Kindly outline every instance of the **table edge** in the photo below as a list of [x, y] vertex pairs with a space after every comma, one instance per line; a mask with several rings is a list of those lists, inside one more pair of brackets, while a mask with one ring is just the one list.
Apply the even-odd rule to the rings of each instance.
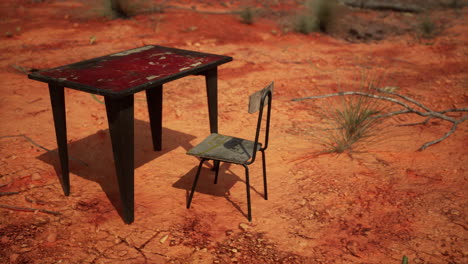
[[178, 50], [198, 54], [218, 56], [222, 58], [219, 60], [183, 71], [168, 77], [159, 79], [126, 89], [118, 92], [100, 89], [87, 85], [81, 84], [66, 80], [62, 80], [42, 75], [41, 72], [59, 69], [71, 66], [78, 63], [82, 63], [100, 59], [115, 54], [122, 52], [122, 51], [86, 60], [73, 63], [28, 74], [28, 78], [34, 80], [43, 82], [86, 92], [106, 96], [117, 97], [126, 96], [144, 90], [190, 75], [202, 74], [202, 72], [215, 68], [218, 66], [233, 60], [233, 58], [229, 56], [220, 55], [209, 53], [181, 49], [154, 45], [147, 45], [169, 50]]

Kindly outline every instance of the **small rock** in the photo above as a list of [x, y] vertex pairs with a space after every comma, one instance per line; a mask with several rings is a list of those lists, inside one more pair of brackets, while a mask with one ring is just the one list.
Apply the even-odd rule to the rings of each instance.
[[246, 231], [250, 228], [249, 227], [248, 225], [244, 223], [240, 223], [239, 226], [240, 229], [244, 231]]
[[362, 257], [359, 255], [358, 248], [358, 243], [355, 241], [349, 241], [346, 245], [346, 249], [348, 250], [350, 254], [356, 257]]
[[33, 250], [31, 249], [33, 248], [27, 247], [23, 247], [25, 248], [22, 248], [18, 251], [22, 253], [28, 252]]
[[48, 223], [51, 220], [46, 216], [37, 216], [35, 219], [35, 224], [40, 226]]
[[238, 251], [238, 250], [234, 248], [231, 250], [233, 253], [237, 253]]
[[122, 257], [126, 255], [127, 255], [128, 251], [122, 251], [117, 254], [121, 257]]
[[162, 237], [159, 241], [162, 245], [165, 241], [166, 241], [169, 236], [170, 235], [166, 235]]
[[226, 236], [230, 236], [233, 232], [233, 230], [226, 230], [225, 234], [226, 232]]
[[38, 173], [33, 173], [31, 176], [31, 180], [34, 181], [39, 180], [43, 177]]

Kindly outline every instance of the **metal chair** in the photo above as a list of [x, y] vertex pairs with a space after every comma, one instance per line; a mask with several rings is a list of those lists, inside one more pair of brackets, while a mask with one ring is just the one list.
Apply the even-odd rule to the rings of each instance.
[[[262, 151], [263, 174], [264, 186], [264, 199], [268, 201], [265, 151], [268, 146], [272, 94], [274, 83], [272, 82], [265, 88], [256, 92], [249, 97], [249, 114], [259, 111], [255, 137], [254, 141], [240, 138], [213, 133], [198, 145], [188, 151], [187, 154], [201, 158], [191, 191], [187, 204], [187, 208], [190, 208], [191, 203], [203, 163], [208, 160], [214, 160], [215, 178], [214, 184], [217, 183], [219, 171], [219, 162], [226, 162], [241, 165], [245, 168], [246, 180], [246, 187], [248, 210], [248, 220], [252, 221], [251, 212], [249, 172], [248, 165], [254, 163], [257, 151]], [[262, 126], [263, 107], [268, 104], [265, 129], [265, 136], [263, 144], [259, 142], [260, 130]]]

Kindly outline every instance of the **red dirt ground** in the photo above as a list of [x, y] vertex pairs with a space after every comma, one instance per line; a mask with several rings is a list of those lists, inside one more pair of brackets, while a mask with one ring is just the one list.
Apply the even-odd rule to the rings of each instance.
[[[0, 263], [400, 263], [404, 254], [412, 263], [467, 263], [467, 124], [463, 122], [449, 138], [421, 152], [415, 151], [424, 143], [440, 137], [452, 127], [449, 122], [433, 120], [424, 126], [396, 126], [400, 124], [422, 121], [421, 116], [405, 115], [389, 120], [387, 128], [379, 132], [384, 139], [359, 151], [342, 154], [313, 155], [322, 149], [314, 139], [314, 129], [321, 126], [321, 119], [312, 111], [324, 102], [316, 99], [292, 103], [294, 98], [354, 89], [362, 73], [383, 76], [385, 86], [399, 87], [398, 92], [411, 97], [436, 110], [467, 107], [468, 91], [468, 41], [467, 8], [433, 10], [433, 16], [445, 29], [431, 40], [419, 39], [414, 32], [394, 29], [401, 23], [415, 23], [420, 16], [389, 12], [353, 11], [358, 19], [373, 19], [398, 25], [380, 41], [369, 40], [365, 43], [351, 43], [337, 30], [337, 38], [319, 34], [304, 35], [285, 32], [280, 19], [273, 14], [258, 18], [253, 25], [243, 25], [235, 15], [209, 12], [227, 13], [249, 2], [232, 1], [222, 5], [213, 1], [173, 1], [174, 6], [186, 8], [168, 8], [165, 13], [138, 15], [132, 19], [109, 20], [95, 17], [101, 10], [85, 1], [1, 1], [0, 6], [0, 89], [0, 205], [43, 209], [61, 213], [57, 215], [0, 208]], [[149, 44], [162, 45], [232, 56], [234, 61], [221, 66], [219, 73], [219, 132], [247, 137], [253, 135], [255, 120], [246, 117], [247, 95], [275, 80], [271, 141], [267, 156], [270, 200], [263, 200], [260, 162], [253, 165], [251, 171], [253, 222], [247, 222], [243, 167], [222, 164], [220, 182], [212, 185], [213, 173], [205, 167], [190, 210], [185, 209], [187, 191], [190, 187], [198, 161], [184, 153], [209, 133], [204, 79], [200, 77], [184, 78], [164, 85], [163, 151], [152, 152], [145, 93], [136, 94], [135, 223], [125, 225], [106, 195], [108, 179], [114, 175], [113, 162], [104, 105], [86, 93], [67, 89], [66, 96], [71, 174], [71, 195], [65, 198], [56, 175], [57, 154], [52, 152], [56, 147], [51, 109], [46, 84], [30, 80], [21, 70], [50, 68]], [[269, 8], [276, 10], [290, 10], [297, 7], [292, 1], [271, 1]], [[453, 113], [458, 119], [463, 113]]]

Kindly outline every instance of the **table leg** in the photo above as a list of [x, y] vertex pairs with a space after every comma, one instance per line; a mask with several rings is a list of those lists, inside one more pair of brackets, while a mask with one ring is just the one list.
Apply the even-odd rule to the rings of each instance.
[[147, 103], [151, 129], [153, 145], [153, 149], [156, 151], [160, 151], [162, 148], [162, 100], [163, 96], [162, 85], [152, 88], [146, 90]]
[[119, 98], [105, 97], [105, 102], [111, 138], [118, 184], [122, 205], [124, 223], [131, 224], [134, 220], [134, 96], [132, 95]]
[[213, 133], [217, 133], [218, 131], [218, 111], [217, 106], [218, 102], [217, 89], [218, 89], [217, 84], [217, 68], [215, 68], [208, 71], [204, 74], [206, 79], [206, 85], [208, 101], [209, 120], [210, 124], [210, 132]]
[[[208, 104], [209, 117], [210, 127], [210, 133], [218, 133], [218, 98], [217, 94], [218, 90], [217, 83], [217, 68], [215, 68], [210, 70], [205, 73]], [[213, 171], [218, 172], [220, 164], [218, 161], [214, 161]]]
[[59, 176], [60, 181], [65, 195], [68, 196], [70, 192], [69, 172], [68, 161], [67, 139], [66, 128], [65, 100], [64, 97], [64, 87], [55, 85], [53, 84], [49, 84], [49, 90], [52, 108], [57, 142], [60, 161], [61, 169], [61, 176]]

